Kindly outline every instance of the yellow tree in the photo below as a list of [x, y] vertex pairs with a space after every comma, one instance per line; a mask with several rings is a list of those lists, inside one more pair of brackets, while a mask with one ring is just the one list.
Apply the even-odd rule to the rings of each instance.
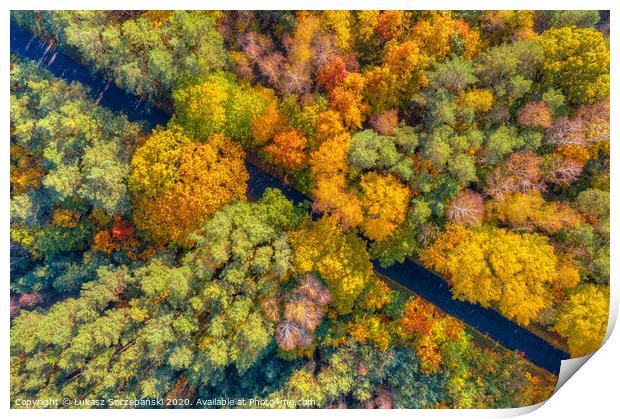
[[609, 313], [609, 292], [607, 287], [591, 284], [584, 284], [576, 289], [564, 304], [559, 314], [554, 328], [558, 333], [567, 338], [570, 352], [572, 357], [581, 357], [596, 351], [602, 344], [606, 331]]
[[348, 52], [351, 48], [353, 40], [352, 30], [353, 22], [353, 17], [351, 11], [347, 10], [324, 10], [320, 16], [320, 20], [322, 29], [334, 35], [336, 45], [342, 52]]
[[365, 81], [363, 77], [360, 73], [349, 73], [344, 79], [342, 84], [337, 85], [330, 93], [330, 107], [341, 115], [342, 119], [347, 127], [351, 127], [361, 129], [368, 107], [363, 101], [363, 93], [365, 85]]
[[278, 134], [284, 131], [288, 125], [288, 119], [280, 108], [279, 103], [274, 91], [270, 89], [265, 89], [263, 90], [267, 104], [263, 112], [252, 119], [252, 136], [255, 143], [259, 145], [263, 145], [272, 139]]
[[610, 52], [601, 33], [591, 28], [583, 28], [566, 27], [546, 31], [538, 38], [543, 50], [543, 58], [542, 67], [543, 85], [559, 88], [565, 93], [568, 100], [571, 104], [582, 103], [590, 104], [609, 95], [610, 84]]
[[405, 98], [409, 98], [427, 85], [428, 81], [425, 70], [429, 62], [428, 57], [421, 53], [419, 46], [415, 41], [410, 40], [399, 44], [394, 41], [388, 43], [385, 47], [382, 65], [370, 68], [363, 73], [366, 80], [365, 99], [373, 108], [374, 113], [380, 113], [391, 108], [397, 108]]
[[230, 141], [221, 135], [210, 136], [205, 144], [193, 140], [178, 127], [173, 125], [167, 129], [156, 129], [136, 151], [132, 160], [129, 187], [133, 197], [133, 217], [135, 225], [147, 236], [156, 242], [159, 246], [172, 245], [190, 246], [188, 236], [201, 227], [206, 217], [233, 201], [245, 198], [248, 176], [244, 163], [244, 152], [240, 145]]
[[372, 266], [366, 248], [366, 243], [353, 232], [345, 232], [335, 219], [329, 216], [325, 216], [319, 220], [308, 225], [298, 231], [289, 233], [290, 240], [294, 251], [294, 261], [296, 270], [300, 273], [317, 272], [326, 283], [331, 293], [334, 308], [340, 314], [345, 314], [351, 311], [355, 300], [364, 289], [372, 274]]
[[571, 208], [561, 203], [555, 202], [546, 202], [538, 191], [527, 193], [515, 193], [508, 195], [500, 200], [490, 200], [486, 208], [488, 218], [493, 219], [517, 229], [526, 230], [538, 229], [548, 234], [554, 234], [569, 228], [575, 227], [582, 221], [578, 213]]
[[422, 262], [427, 266], [447, 276], [452, 286], [452, 292], [455, 298], [481, 304], [485, 307], [494, 306], [504, 315], [520, 324], [526, 325], [537, 316], [540, 310], [551, 303], [551, 290], [558, 282], [558, 261], [554, 249], [548, 242], [546, 237], [535, 234], [520, 234], [489, 226], [469, 229], [452, 223], [437, 239], [434, 244], [420, 254]]
[[434, 11], [429, 18], [418, 20], [411, 30], [411, 38], [418, 42], [423, 53], [437, 60], [443, 60], [451, 54], [455, 43], [454, 40], [455, 35], [458, 35], [463, 45], [463, 56], [470, 57], [477, 53], [480, 48], [479, 32], [470, 30], [469, 26], [465, 21], [452, 19], [450, 11]]
[[482, 114], [488, 112], [494, 104], [494, 98], [491, 89], [483, 89], [473, 88], [462, 93], [456, 98], [457, 104], [462, 107], [468, 107], [473, 109], [478, 114]]
[[535, 35], [533, 28], [534, 22], [534, 13], [530, 10], [489, 10], [484, 12], [480, 26], [483, 31], [483, 38], [493, 44], [515, 40], [528, 39]]
[[377, 241], [382, 241], [394, 232], [394, 231], [405, 219], [410, 197], [410, 193], [409, 188], [401, 184], [393, 174], [383, 175], [373, 172], [369, 172], [362, 176], [360, 183], [364, 196], [362, 202], [365, 212], [365, 216], [363, 226], [363, 230], [366, 236], [371, 239]]

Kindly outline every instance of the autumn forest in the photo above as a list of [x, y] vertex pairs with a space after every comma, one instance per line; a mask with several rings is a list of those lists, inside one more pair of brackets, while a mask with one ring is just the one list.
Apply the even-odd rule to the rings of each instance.
[[[501, 408], [527, 406], [546, 400], [554, 391], [561, 356], [547, 361], [532, 353], [542, 347], [566, 358], [584, 356], [599, 348], [608, 326], [610, 267], [610, 82], [609, 13], [596, 11], [151, 11], [11, 11], [10, 130], [11, 299], [10, 362], [12, 408], [156, 407], [150, 401], [162, 399], [165, 407], [432, 408]], [[422, 272], [450, 293], [448, 300], [413, 287]], [[106, 104], [113, 94], [121, 105], [126, 98], [136, 98], [142, 116]], [[89, 76], [79, 79], [74, 71], [57, 72], [61, 58]], [[13, 48], [13, 25], [26, 37], [24, 49]], [[227, 406], [218, 401], [234, 399], [256, 400], [252, 405]], [[514, 326], [516, 343], [497, 331]], [[35, 43], [43, 50], [40, 60], [28, 55]], [[91, 79], [107, 85], [100, 93], [88, 84]], [[477, 320], [477, 313], [493, 313], [491, 320]]]

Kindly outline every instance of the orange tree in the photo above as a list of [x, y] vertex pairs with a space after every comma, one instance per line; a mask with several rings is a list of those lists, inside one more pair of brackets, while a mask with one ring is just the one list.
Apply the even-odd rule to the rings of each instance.
[[129, 187], [133, 195], [133, 213], [134, 223], [143, 234], [156, 242], [159, 246], [172, 245], [190, 246], [189, 235], [200, 228], [206, 217], [235, 200], [244, 199], [247, 185], [248, 176], [244, 164], [244, 152], [240, 145], [232, 142], [221, 135], [212, 135], [205, 144], [197, 142], [177, 126], [173, 125], [166, 129], [156, 129], [137, 150], [132, 160]]

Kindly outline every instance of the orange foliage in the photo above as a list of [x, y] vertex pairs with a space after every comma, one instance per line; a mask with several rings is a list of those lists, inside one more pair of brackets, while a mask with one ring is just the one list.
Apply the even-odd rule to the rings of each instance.
[[518, 112], [517, 116], [519, 124], [526, 127], [541, 129], [546, 129], [550, 127], [552, 122], [552, 118], [550, 110], [544, 102], [540, 101], [541, 102], [530, 102], [524, 105]]
[[206, 217], [233, 201], [244, 198], [248, 176], [244, 163], [244, 152], [241, 146], [218, 134], [210, 137], [205, 144], [196, 142], [175, 126], [165, 130], [157, 129], [135, 153], [132, 162], [132, 171], [129, 181], [130, 189], [134, 195], [133, 219], [136, 226], [150, 237], [161, 247], [171, 244], [187, 246], [192, 245], [188, 236], [200, 228]]
[[341, 56], [337, 56], [322, 67], [318, 72], [316, 78], [317, 83], [325, 87], [327, 91], [331, 93], [335, 87], [341, 85], [344, 81], [348, 73], [346, 68], [346, 64]]
[[33, 154], [27, 151], [22, 146], [10, 145], [10, 158], [11, 162], [10, 171], [10, 183], [13, 194], [18, 195], [39, 187], [41, 183], [41, 179], [45, 174], [43, 166], [40, 160], [36, 159]]
[[99, 231], [94, 237], [93, 250], [109, 254], [115, 251], [124, 250], [131, 259], [135, 259], [137, 256], [135, 252], [140, 243], [140, 242], [135, 236], [135, 228], [132, 224], [125, 220], [119, 215], [114, 216], [114, 223], [112, 228]]
[[338, 114], [332, 111], [328, 111], [320, 115], [317, 130], [317, 140], [321, 142], [317, 150], [311, 154], [310, 162], [311, 175], [314, 182], [312, 190], [313, 198], [313, 210], [332, 214], [344, 228], [353, 228], [361, 224], [363, 219], [362, 209], [360, 200], [353, 194], [347, 191], [346, 173], [348, 172], [347, 157], [351, 139], [349, 134], [344, 130]]
[[437, 310], [435, 306], [418, 297], [418, 298], [408, 300], [405, 306], [405, 314], [401, 321], [404, 330], [410, 333], [415, 333], [430, 336], [437, 318], [441, 316], [441, 313]]
[[290, 130], [279, 133], [273, 138], [273, 142], [264, 148], [264, 151], [270, 155], [279, 165], [292, 170], [299, 170], [306, 162], [306, 148], [307, 140], [302, 134], [295, 130]]
[[440, 348], [434, 340], [430, 336], [423, 335], [416, 339], [414, 343], [416, 353], [420, 360], [420, 369], [425, 375], [436, 373], [439, 371], [442, 363], [442, 358]]
[[367, 105], [362, 102], [363, 98], [363, 93], [365, 85], [365, 81], [361, 74], [357, 73], [349, 73], [344, 79], [342, 83], [333, 88], [330, 94], [330, 107], [340, 114], [346, 127], [362, 128], [362, 123], [365, 118], [365, 114], [368, 108]]
[[361, 320], [354, 322], [348, 322], [349, 333], [355, 340], [361, 343], [370, 342], [374, 344], [378, 348], [383, 351], [387, 349], [390, 343], [390, 339], [388, 331], [386, 329], [386, 324], [377, 316], [370, 316], [366, 315]]
[[411, 19], [411, 14], [409, 11], [395, 10], [386, 10], [381, 12], [376, 21], [375, 31], [381, 38], [385, 42], [392, 40], [403, 38], [408, 32], [409, 26]]

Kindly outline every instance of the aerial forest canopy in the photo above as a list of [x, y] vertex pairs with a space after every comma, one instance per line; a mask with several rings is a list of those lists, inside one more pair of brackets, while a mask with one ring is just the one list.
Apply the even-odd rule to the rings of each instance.
[[[10, 107], [11, 273], [11, 399], [210, 399], [220, 397], [313, 400], [314, 407], [420, 408], [479, 408], [527, 406], [547, 399], [557, 379], [417, 295], [395, 286], [375, 271], [373, 261], [385, 268], [411, 259], [440, 274], [449, 285], [453, 298], [488, 307], [577, 358], [598, 349], [608, 326], [610, 266], [610, 60], [608, 16], [595, 11], [388, 11], [13, 11], [10, 19], [36, 36], [49, 40], [96, 75], [171, 115], [168, 125], [147, 129], [148, 124], [103, 107], [81, 83], [55, 77], [40, 64], [11, 55]], [[252, 196], [249, 162], [307, 196], [307, 204], [294, 204], [278, 189], [269, 188], [260, 196]]]

